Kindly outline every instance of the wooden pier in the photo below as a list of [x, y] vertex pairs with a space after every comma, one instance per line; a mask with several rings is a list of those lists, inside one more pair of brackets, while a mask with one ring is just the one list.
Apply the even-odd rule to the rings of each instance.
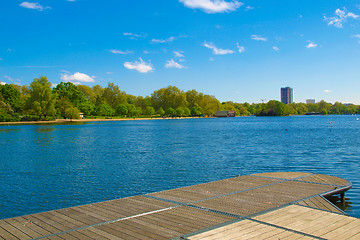
[[360, 219], [350, 217], [328, 201], [324, 196], [343, 193], [351, 187], [351, 183], [343, 179], [337, 177], [319, 174], [296, 172], [280, 172], [248, 175], [160, 192], [97, 203], [0, 220], [0, 239], [177, 239], [306, 239], [360, 239]]

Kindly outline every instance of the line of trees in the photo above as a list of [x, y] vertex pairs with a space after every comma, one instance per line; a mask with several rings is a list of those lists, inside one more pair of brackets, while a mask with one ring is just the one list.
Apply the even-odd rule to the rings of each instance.
[[310, 112], [317, 112], [323, 114], [351, 114], [360, 113], [360, 106], [354, 105], [350, 105], [346, 106], [338, 102], [332, 105], [324, 101], [314, 104], [295, 103], [287, 105], [277, 101], [272, 100], [267, 103], [256, 104], [225, 102], [221, 103], [213, 96], [197, 92], [196, 90], [183, 91], [174, 86], [169, 86], [155, 91], [149, 96], [144, 97], [131, 95], [119, 89], [117, 85], [110, 83], [104, 88], [99, 85], [92, 87], [84, 85], [75, 85], [70, 82], [62, 82], [53, 88], [51, 84], [45, 76], [39, 78], [35, 78], [29, 86], [24, 85], [22, 86], [11, 84], [0, 85], [0, 121], [12, 121], [51, 120], [57, 118], [67, 118], [74, 119], [79, 118], [81, 112], [86, 117], [94, 117], [98, 116], [107, 117], [131, 117], [174, 116], [184, 117], [189, 116], [214, 115], [216, 111], [235, 111], [237, 115], [280, 116], [303, 114]]

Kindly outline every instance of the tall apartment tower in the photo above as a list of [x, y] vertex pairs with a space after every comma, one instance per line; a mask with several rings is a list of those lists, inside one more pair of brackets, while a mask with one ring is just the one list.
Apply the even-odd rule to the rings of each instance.
[[293, 103], [293, 89], [289, 87], [284, 87], [286, 88], [281, 88], [281, 102], [286, 104]]

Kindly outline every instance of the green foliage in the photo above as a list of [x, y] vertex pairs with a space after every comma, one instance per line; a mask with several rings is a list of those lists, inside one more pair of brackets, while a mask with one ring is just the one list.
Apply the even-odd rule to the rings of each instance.
[[155, 111], [153, 107], [149, 106], [147, 106], [145, 112], [146, 115], [151, 116], [155, 114]]
[[[62, 82], [56, 86], [53, 90], [53, 91], [57, 96], [58, 97], [58, 101], [62, 101], [62, 99], [66, 98], [71, 104], [79, 109], [85, 115], [91, 115], [95, 108], [95, 105], [87, 98], [85, 96], [84, 92], [80, 91], [80, 90], [77, 86], [70, 82], [69, 82], [64, 83]], [[82, 89], [89, 94], [89, 88], [82, 86], [81, 89]], [[64, 111], [62, 111], [62, 116], [64, 116]]]
[[9, 103], [6, 103], [2, 101], [0, 101], [0, 122], [9, 122], [20, 121], [19, 115], [15, 113], [11, 107]]
[[52, 92], [51, 88], [51, 84], [45, 76], [41, 76], [43, 77], [33, 79], [35, 80], [30, 84], [29, 93], [29, 97], [26, 103], [26, 107], [29, 113], [40, 116], [38, 118], [49, 116], [54, 116], [56, 112], [55, 107], [56, 95]]
[[167, 88], [163, 88], [153, 92], [151, 95], [151, 98], [152, 106], [157, 109], [161, 107], [164, 109], [172, 108], [175, 109], [179, 107], [187, 107], [186, 94], [175, 86], [168, 86]]
[[124, 116], [128, 114], [128, 109], [126, 104], [119, 104], [116, 108], [116, 114], [120, 114], [118, 115]]
[[132, 116], [136, 116], [138, 112], [136, 111], [138, 111], [135, 105], [133, 104], [128, 104], [127, 102], [126, 106], [127, 106], [129, 116], [134, 117]]
[[175, 112], [176, 116], [183, 117], [184, 115], [184, 109], [180, 107], [179, 107], [175, 109]]
[[113, 116], [115, 112], [115, 110], [111, 108], [108, 104], [101, 104], [97, 109], [96, 113], [98, 114], [96, 115], [103, 116]]
[[120, 90], [118, 86], [112, 83], [108, 83], [108, 85], [107, 87], [103, 89], [101, 96], [103, 100], [104, 103], [108, 104], [111, 108], [115, 109], [119, 104], [127, 102], [126, 101], [126, 94], [125, 92]]
[[67, 97], [63, 96], [58, 98], [55, 106], [56, 106], [58, 116], [60, 116], [64, 118], [66, 118], [66, 110], [70, 108], [73, 108], [73, 104], [71, 103]]
[[191, 116], [191, 112], [189, 108], [185, 107], [184, 109], [183, 107], [184, 112], [184, 116], [186, 117]]
[[21, 107], [21, 98], [19, 90], [13, 85], [11, 84], [7, 84], [3, 85], [0, 85], [0, 94], [2, 97], [2, 101], [5, 103], [11, 104], [10, 105], [14, 111], [19, 111]]
[[294, 103], [290, 104], [284, 104], [278, 101], [272, 100], [267, 103], [236, 103], [228, 101], [221, 104], [214, 96], [208, 95], [192, 90], [185, 92], [174, 86], [169, 86], [155, 91], [149, 96], [144, 97], [127, 94], [114, 84], [110, 83], [104, 88], [99, 85], [92, 86], [92, 88], [84, 85], [77, 86], [70, 82], [58, 84], [52, 91], [51, 84], [46, 77], [35, 78], [29, 87], [10, 84], [0, 85], [0, 121], [12, 121], [19, 120], [21, 115], [21, 120], [39, 120], [50, 119], [54, 116], [65, 117], [78, 118], [81, 111], [85, 116], [94, 115], [112, 117], [115, 113], [119, 116], [123, 116], [138, 117], [142, 115], [151, 116], [155, 115], [155, 109], [157, 109], [156, 114], [162, 116], [200, 116], [204, 114], [211, 116], [218, 110], [235, 111], [237, 115], [245, 116], [249, 115], [266, 116], [283, 116], [301, 114], [305, 114], [313, 112], [320, 114], [360, 114], [360, 105], [346, 105], [336, 101], [333, 105], [322, 100], [315, 104]]
[[166, 111], [166, 115], [171, 116], [169, 117], [174, 117], [176, 114], [175, 110], [173, 108], [169, 107]]
[[87, 100], [86, 100], [82, 102], [77, 105], [77, 107], [80, 111], [81, 112], [86, 116], [87, 116], [91, 115], [94, 111], [95, 110], [95, 106], [91, 101]]
[[164, 116], [165, 114], [165, 112], [161, 106], [157, 111], [157, 112], [160, 116]]
[[78, 119], [80, 118], [79, 111], [76, 107], [69, 107], [71, 108], [67, 108], [65, 111], [65, 116], [70, 119]]
[[288, 116], [290, 112], [289, 107], [285, 104], [281, 102], [275, 100], [271, 100], [262, 108], [261, 109], [256, 115], [261, 116]]
[[191, 110], [191, 115], [194, 116], [199, 116], [203, 114], [202, 109], [198, 104], [195, 104], [193, 108]]

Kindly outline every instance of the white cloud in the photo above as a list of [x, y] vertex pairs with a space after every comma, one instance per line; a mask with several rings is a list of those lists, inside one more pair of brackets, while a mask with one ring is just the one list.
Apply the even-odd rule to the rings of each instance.
[[109, 75], [114, 74], [114, 72], [107, 72], [105, 73]]
[[135, 70], [141, 73], [153, 72], [154, 68], [151, 63], [151, 62], [148, 63], [144, 62], [140, 57], [140, 62], [137, 61], [133, 62], [126, 62], [124, 63], [124, 67], [131, 70]]
[[0, 81], [0, 85], [5, 85], [7, 83]]
[[61, 80], [65, 81], [66, 82], [73, 82], [75, 85], [75, 83], [84, 82], [92, 82], [96, 81], [93, 79], [95, 78], [94, 76], [90, 77], [89, 75], [83, 73], [77, 72], [73, 74], [67, 74], [65, 73], [61, 74]]
[[348, 12], [348, 11], [344, 6], [343, 10], [339, 9], [336, 9], [335, 11], [335, 15], [336, 16], [327, 18], [329, 17], [324, 16], [324, 20], [327, 22], [329, 26], [332, 25], [338, 28], [342, 28], [343, 27], [343, 23], [347, 21], [348, 18], [352, 18], [355, 19], [359, 17], [360, 16], [353, 14], [355, 13]]
[[51, 7], [47, 6], [45, 7], [39, 4], [40, 3], [30, 2], [22, 2], [19, 6], [30, 9], [39, 10], [37, 11], [42, 11], [47, 9], [51, 9]]
[[4, 78], [5, 78], [11, 82], [14, 82], [16, 80], [14, 79], [9, 76], [5, 75]]
[[112, 49], [108, 51], [114, 54], [123, 54], [121, 55], [132, 54], [133, 52], [134, 51], [130, 51], [126, 50], [128, 51], [123, 51], [115, 49]]
[[234, 51], [229, 49], [222, 49], [218, 48], [212, 43], [205, 43], [202, 45], [208, 48], [213, 50], [213, 54], [217, 55], [221, 55], [232, 54], [234, 53]]
[[143, 53], [146, 54], [150, 54], [150, 52], [146, 50], [144, 50]]
[[241, 53], [245, 52], [245, 47], [243, 46], [241, 46], [237, 43], [236, 43], [239, 53]]
[[325, 93], [329, 93], [333, 91], [328, 89], [323, 91]]
[[308, 46], [307, 44], [306, 48], [316, 48], [318, 45], [315, 43], [311, 41], [309, 41]]
[[176, 68], [181, 69], [188, 68], [176, 62], [172, 59], [170, 61], [169, 59], [165, 65], [166, 68]]
[[147, 36], [146, 32], [144, 35], [144, 33], [142, 34], [137, 34], [125, 32], [125, 33], [122, 34], [125, 36], [127, 36], [131, 39], [135, 39], [135, 40], [139, 38], [146, 38]]
[[181, 51], [173, 51], [173, 52], [175, 56], [175, 57], [179, 58], [183, 58], [186, 57], [182, 54], [185, 52]]
[[221, 13], [234, 11], [238, 8], [244, 4], [236, 0], [234, 0], [230, 2], [223, 0], [179, 0], [185, 6], [189, 8], [196, 9], [200, 9], [206, 13]]
[[163, 43], [172, 42], [177, 38], [174, 37], [170, 37], [166, 39], [152, 39], [151, 42], [156, 43]]
[[358, 39], [359, 39], [359, 44], [360, 42], [360, 34], [356, 34], [356, 35], [351, 36]]
[[252, 40], [261, 41], [267, 41], [267, 38], [263, 37], [260, 35], [252, 35], [251, 38]]
[[255, 7], [247, 6], [245, 7], [245, 11], [247, 11], [255, 9]]
[[280, 50], [277, 46], [273, 46], [272, 49], [275, 51], [280, 51]]

